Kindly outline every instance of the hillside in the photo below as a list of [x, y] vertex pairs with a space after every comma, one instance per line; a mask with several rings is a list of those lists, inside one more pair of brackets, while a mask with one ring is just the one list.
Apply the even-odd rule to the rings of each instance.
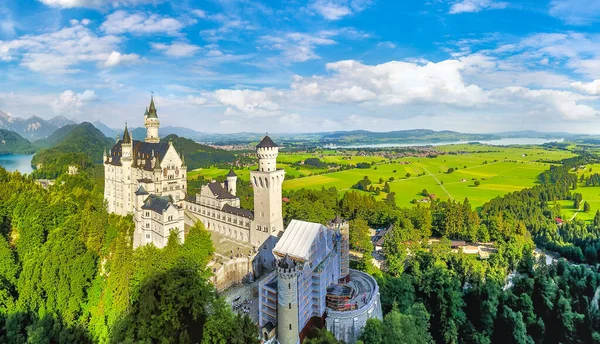
[[0, 129], [0, 155], [13, 154], [28, 154], [32, 153], [36, 150], [31, 143], [16, 133], [8, 130]]
[[106, 137], [90, 123], [84, 121], [68, 132], [63, 139], [50, 148], [45, 149], [36, 154], [33, 158], [32, 165], [38, 166], [39, 170], [34, 172], [38, 177], [54, 178], [65, 171], [68, 165], [76, 165], [81, 168], [85, 168], [97, 163], [101, 163], [104, 150], [112, 147], [114, 140]]
[[227, 151], [200, 144], [186, 138], [171, 134], [160, 140], [163, 142], [167, 142], [171, 141], [179, 153], [183, 154], [189, 171], [199, 168], [204, 168], [209, 167], [214, 164], [225, 163], [232, 163], [237, 159], [234, 153]]
[[34, 141], [33, 144], [37, 147], [44, 148], [48, 148], [53, 146], [65, 139], [65, 137], [79, 126], [76, 124], [70, 124], [62, 127], [56, 130], [56, 131], [46, 138]]

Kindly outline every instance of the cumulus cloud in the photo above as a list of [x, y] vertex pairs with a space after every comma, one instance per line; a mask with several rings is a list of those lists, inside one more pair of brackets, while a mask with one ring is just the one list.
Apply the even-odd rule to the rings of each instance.
[[450, 7], [449, 14], [455, 14], [469, 12], [479, 12], [483, 10], [494, 9], [503, 9], [507, 7], [508, 3], [504, 2], [499, 2], [491, 0], [461, 0], [455, 3]]
[[591, 95], [600, 95], [600, 79], [597, 79], [593, 81], [588, 83], [580, 82], [574, 82], [571, 84], [573, 88]]
[[372, 2], [369, 0], [317, 0], [312, 2], [309, 6], [311, 10], [329, 20], [338, 20], [349, 15], [361, 12]]
[[84, 105], [98, 98], [94, 90], [86, 90], [81, 93], [77, 93], [71, 90], [66, 90], [60, 94], [59, 97], [50, 104], [55, 113], [60, 114], [78, 113]]
[[152, 48], [163, 53], [168, 56], [175, 57], [186, 57], [193, 56], [200, 48], [199, 46], [182, 42], [174, 42], [170, 44], [158, 43], [151, 43]]
[[[114, 52], [122, 39], [112, 35], [99, 36], [80, 23], [69, 27], [63, 28], [57, 31], [35, 35], [25, 35], [13, 40], [0, 41], [0, 60], [8, 61], [19, 60], [20, 64], [33, 71], [47, 73], [65, 73], [77, 71], [76, 66], [83, 63], [96, 62], [110, 66], [109, 59], [113, 55], [111, 62], [115, 60]], [[119, 57], [130, 61], [136, 58], [132, 54], [126, 54]]]
[[131, 62], [139, 60], [139, 56], [135, 54], [122, 54], [116, 51], [113, 51], [109, 56], [105, 62], [104, 65], [107, 67], [113, 67], [118, 65], [122, 63]]
[[160, 16], [156, 14], [148, 14], [140, 11], [130, 12], [122, 10], [118, 10], [108, 15], [100, 27], [101, 30], [109, 34], [117, 34], [130, 33], [136, 35], [158, 34], [177, 35], [184, 26], [183, 23], [173, 18]]

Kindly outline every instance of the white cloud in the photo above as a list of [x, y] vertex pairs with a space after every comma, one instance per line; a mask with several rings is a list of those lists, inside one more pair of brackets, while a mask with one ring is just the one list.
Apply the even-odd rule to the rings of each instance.
[[[6, 41], [0, 41], [0, 60], [8, 61], [19, 60], [20, 64], [36, 72], [53, 73], [66, 73], [78, 71], [74, 67], [85, 63], [94, 62], [105, 64], [121, 42], [121, 38], [112, 35], [98, 36], [86, 27], [79, 23], [73, 26], [64, 28], [54, 32], [37, 35], [24, 35], [17, 39]], [[131, 54], [120, 56], [131, 61], [135, 56]]]
[[104, 65], [107, 67], [113, 67], [126, 62], [131, 62], [139, 60], [139, 56], [135, 54], [126, 54], [124, 55], [116, 51], [113, 51], [109, 56], [105, 62]]
[[600, 1], [594, 0], [551, 0], [549, 14], [558, 18], [571, 25], [589, 25], [600, 20]]
[[597, 79], [593, 81], [588, 83], [580, 82], [575, 82], [571, 84], [572, 87], [580, 91], [587, 93], [591, 95], [600, 95], [600, 79]]
[[160, 0], [38, 0], [48, 6], [60, 8], [76, 8], [80, 7], [87, 8], [100, 8], [111, 7], [130, 6], [134, 6], [142, 4], [153, 3], [158, 3], [163, 2]]
[[193, 56], [200, 48], [199, 46], [186, 43], [182, 42], [174, 42], [170, 44], [158, 43], [151, 43], [152, 48], [159, 51], [163, 52], [165, 55], [173, 57], [186, 57]]
[[212, 98], [222, 105], [229, 107], [232, 107], [246, 114], [258, 116], [269, 116], [276, 115], [280, 107], [272, 98], [274, 96], [266, 91], [242, 90], [220, 89], [211, 93]]
[[449, 14], [455, 14], [467, 12], [479, 12], [483, 10], [492, 9], [503, 9], [507, 7], [508, 3], [504, 2], [500, 2], [492, 0], [461, 0], [455, 3], [450, 7]]
[[160, 34], [177, 35], [184, 26], [181, 22], [173, 18], [160, 16], [156, 14], [148, 14], [140, 11], [134, 12], [129, 12], [122, 10], [118, 10], [108, 15], [100, 27], [100, 29], [109, 34], [118, 34], [129, 33], [137, 35]]
[[306, 33], [293, 32], [275, 36], [271, 35], [261, 37], [261, 40], [267, 49], [277, 50], [281, 51], [281, 59], [284, 63], [295, 62], [304, 62], [310, 60], [319, 58], [315, 51], [317, 46], [326, 45], [331, 45], [337, 43], [332, 39], [330, 38], [331, 32], [323, 32], [323, 31], [315, 35], [306, 34]]
[[71, 90], [66, 90], [60, 94], [59, 97], [50, 104], [55, 113], [59, 114], [63, 114], [78, 113], [84, 105], [98, 98], [94, 90], [86, 90], [81, 93], [76, 93]]
[[310, 9], [328, 20], [338, 20], [344, 17], [361, 12], [372, 2], [368, 0], [314, 0], [309, 6]]

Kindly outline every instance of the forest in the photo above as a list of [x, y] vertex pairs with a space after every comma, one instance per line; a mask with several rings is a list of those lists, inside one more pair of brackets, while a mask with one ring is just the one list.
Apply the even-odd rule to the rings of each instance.
[[[286, 224], [292, 219], [326, 223], [338, 214], [350, 221], [350, 245], [364, 256], [352, 265], [375, 276], [379, 283], [384, 314], [383, 320], [370, 320], [360, 337], [362, 343], [583, 343], [600, 342], [600, 319], [597, 291], [600, 286], [596, 244], [600, 228], [600, 220], [585, 225], [576, 221], [557, 226], [553, 201], [573, 198], [576, 190], [569, 169], [581, 160], [567, 160], [540, 176], [540, 185], [498, 197], [476, 210], [467, 199], [460, 201], [438, 201], [409, 208], [399, 208], [392, 199], [377, 200], [370, 194], [348, 191], [340, 198], [337, 189], [287, 191], [283, 211]], [[0, 169], [0, 268], [0, 343], [257, 343], [257, 330], [250, 318], [233, 313], [212, 287], [206, 265], [214, 251], [208, 232], [200, 225], [191, 228], [183, 246], [173, 237], [162, 251], [150, 245], [132, 250], [133, 219], [109, 215], [104, 208], [102, 196], [103, 178], [85, 171], [74, 176], [62, 174], [54, 186], [46, 190], [37, 185], [32, 178]], [[484, 259], [452, 250], [450, 239], [493, 243], [497, 252]], [[380, 271], [373, 263], [369, 228], [386, 228], [392, 225], [383, 245], [386, 269]], [[339, 343], [330, 333], [318, 330], [306, 343]], [[565, 257], [549, 264], [533, 249], [537, 246]], [[239, 181], [245, 202], [251, 203], [251, 188]], [[440, 238], [439, 243], [429, 243], [431, 237]]]
[[57, 181], [57, 186], [45, 191], [29, 177], [0, 169], [0, 234], [0, 343], [7, 343], [232, 343], [257, 343], [255, 326], [248, 317], [234, 314], [229, 307], [217, 294], [208, 280], [209, 275], [206, 265], [213, 251], [209, 233], [200, 225], [191, 228], [184, 245], [180, 245], [175, 237], [170, 238], [168, 246], [161, 251], [150, 245], [134, 251], [132, 247], [132, 234], [134, 227], [131, 217], [125, 218], [108, 214], [103, 206], [102, 180], [83, 173], [74, 176], [62, 175]]

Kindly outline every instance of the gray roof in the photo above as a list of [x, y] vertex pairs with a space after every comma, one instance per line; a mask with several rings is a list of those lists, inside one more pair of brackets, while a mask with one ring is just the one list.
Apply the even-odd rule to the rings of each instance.
[[228, 172], [227, 177], [237, 177], [237, 176], [233, 170], [234, 169], [230, 169], [229, 174]]
[[393, 229], [393, 225], [389, 225], [387, 228], [380, 231], [374, 236], [372, 240], [375, 246], [383, 246], [384, 240], [386, 235]]
[[[142, 141], [133, 140], [133, 148], [134, 166], [150, 171], [152, 170], [151, 162], [153, 157], [156, 157], [159, 165], [166, 154], [169, 147], [168, 143], [161, 142], [157, 143], [150, 143]], [[121, 166], [122, 146], [123, 140], [119, 140], [112, 148], [110, 154], [112, 159], [110, 164], [117, 166]]]
[[267, 135], [262, 140], [256, 147], [257, 148], [265, 148], [274, 147], [278, 147], [278, 145], [273, 142], [271, 138]]
[[228, 204], [226, 204], [220, 209], [224, 212], [231, 214], [236, 215], [250, 219], [253, 219], [253, 212], [249, 210], [240, 208], [234, 207]]
[[151, 210], [160, 214], [161, 214], [171, 206], [175, 206], [174, 205], [170, 196], [163, 197], [152, 194], [150, 194], [146, 200], [141, 208], [147, 210]]
[[340, 224], [344, 222], [344, 220], [338, 215], [336, 215], [336, 216], [332, 221], [333, 224]]
[[208, 186], [213, 194], [214, 195], [219, 199], [233, 199], [237, 198], [236, 196], [232, 195], [225, 189], [223, 187], [220, 183], [212, 181], [208, 184]]
[[140, 186], [136, 192], [134, 193], [137, 195], [147, 195], [149, 194], [141, 184]]

